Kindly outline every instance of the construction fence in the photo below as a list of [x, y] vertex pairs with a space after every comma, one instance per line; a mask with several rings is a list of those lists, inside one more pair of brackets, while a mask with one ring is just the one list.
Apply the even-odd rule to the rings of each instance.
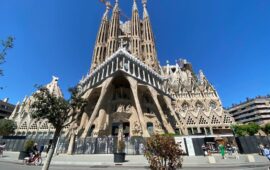
[[[117, 146], [117, 137], [98, 137], [96, 138], [92, 137], [88, 137], [83, 139], [79, 138], [75, 139], [73, 154], [112, 154], [116, 152]], [[238, 146], [239, 153], [245, 154], [258, 153], [260, 152], [258, 145], [262, 144], [270, 147], [270, 136], [252, 136], [234, 137], [230, 137], [224, 138], [225, 143], [234, 143]], [[37, 136], [8, 136], [0, 137], [0, 144], [4, 142], [6, 143], [6, 151], [24, 151], [24, 145], [27, 140], [33, 140], [40, 147], [46, 148], [52, 136]], [[202, 145], [207, 144], [212, 146], [213, 153], [216, 152], [218, 153], [218, 144], [213, 137], [191, 137], [188, 145], [187, 137], [183, 137], [183, 141], [182, 146], [187, 154], [188, 155], [203, 155]], [[129, 155], [134, 155], [143, 154], [146, 138], [140, 137], [126, 137], [125, 140], [125, 153]], [[57, 143], [56, 153], [63, 154], [67, 153], [70, 140], [60, 137]]]

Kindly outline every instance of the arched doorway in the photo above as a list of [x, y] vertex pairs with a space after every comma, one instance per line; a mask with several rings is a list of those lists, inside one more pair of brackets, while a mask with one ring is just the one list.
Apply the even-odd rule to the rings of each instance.
[[112, 91], [111, 100], [109, 100], [109, 104], [111, 108], [110, 118], [111, 124], [111, 135], [114, 136], [118, 136], [119, 128], [120, 126], [123, 127], [123, 133], [127, 138], [130, 134], [130, 117], [132, 114], [132, 109], [133, 105], [132, 98], [132, 94], [128, 80], [127, 80], [124, 76], [120, 75], [119, 76], [114, 78], [112, 82], [112, 87], [113, 85]]

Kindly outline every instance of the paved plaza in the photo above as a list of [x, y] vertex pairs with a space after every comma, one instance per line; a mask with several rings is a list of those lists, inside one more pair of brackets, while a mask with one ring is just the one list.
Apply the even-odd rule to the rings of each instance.
[[[96, 154], [94, 155], [58, 155], [54, 156], [51, 165], [51, 170], [70, 170], [77, 169], [75, 170], [100, 169], [148, 169], [149, 165], [146, 159], [141, 155], [127, 155], [124, 163], [117, 165], [113, 162], [113, 155], [107, 154]], [[266, 170], [270, 163], [265, 157], [254, 154], [252, 155], [240, 155], [240, 159], [228, 158], [224, 160], [218, 155], [213, 156], [216, 162], [211, 164], [209, 162], [209, 158], [201, 156], [188, 157], [184, 157], [183, 169], [192, 170], [198, 169], [202, 170], [211, 169], [221, 169], [239, 170], [243, 169], [256, 170]], [[40, 167], [23, 165], [21, 160], [18, 160], [19, 152], [5, 152], [3, 157], [0, 160], [0, 169], [3, 170], [25, 170], [37, 170], [42, 168]], [[249, 162], [248, 156], [253, 158], [254, 162]], [[43, 163], [47, 157], [43, 156]]]
[[[105, 169], [109, 170], [110, 169], [115, 170], [119, 169], [119, 170], [123, 169], [128, 170], [145, 170], [150, 168], [142, 167], [135, 167], [115, 166], [84, 166], [64, 165], [60, 165], [62, 166], [57, 165], [53, 165], [49, 168], [52, 170], [72, 170], [76, 169], [77, 170], [100, 170]], [[232, 166], [228, 166], [210, 167], [184, 167], [183, 170], [198, 170], [196, 169], [205, 170], [213, 170], [217, 169], [222, 170], [265, 170], [269, 167], [266, 165], [236, 165]], [[0, 162], [0, 168], [4, 170], [40, 170], [41, 168], [42, 167], [34, 166], [29, 166], [16, 163], [4, 162]]]

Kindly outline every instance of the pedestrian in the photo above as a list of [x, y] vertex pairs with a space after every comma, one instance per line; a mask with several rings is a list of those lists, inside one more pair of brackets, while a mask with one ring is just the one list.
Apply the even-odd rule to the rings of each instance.
[[39, 154], [38, 144], [36, 143], [35, 143], [32, 150], [34, 155], [34, 156], [38, 154]]
[[42, 154], [43, 150], [44, 152], [44, 147], [46, 146], [42, 145], [41, 145], [39, 149], [40, 154]]
[[[268, 146], [263, 146], [263, 155], [266, 156], [269, 161], [270, 161], [270, 151]], [[270, 167], [268, 167], [268, 170], [270, 170]]]
[[239, 155], [237, 146], [233, 145], [232, 146], [232, 150], [235, 157], [235, 159], [239, 159]]
[[5, 148], [6, 143], [4, 142], [1, 144], [0, 145], [1, 148]]
[[219, 146], [219, 150], [223, 160], [224, 159], [226, 158], [224, 157], [225, 155], [225, 148], [222, 142], [221, 144], [220, 142]]
[[203, 152], [203, 155], [206, 156], [207, 154], [207, 150], [205, 144], [202, 144], [201, 148]]
[[270, 151], [268, 147], [266, 146], [264, 146], [263, 149], [263, 155], [267, 157], [270, 162]]
[[0, 146], [0, 156], [3, 157], [3, 152], [5, 148], [6, 143], [4, 141]]
[[139, 155], [139, 142], [136, 138], [134, 142], [135, 154], [138, 155]]
[[230, 143], [227, 143], [226, 148], [228, 155], [231, 156], [232, 154], [232, 147]]
[[265, 155], [263, 153], [264, 146], [261, 142], [261, 145], [260, 143], [258, 147], [259, 151], [259, 155], [263, 155], [261, 156]]
[[139, 145], [139, 152], [140, 154], [144, 154], [144, 144], [141, 142]]

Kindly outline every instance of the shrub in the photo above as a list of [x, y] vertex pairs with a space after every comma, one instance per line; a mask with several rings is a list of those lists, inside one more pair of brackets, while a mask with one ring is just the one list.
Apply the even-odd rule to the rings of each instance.
[[122, 140], [119, 140], [117, 145], [117, 149], [118, 153], [123, 153], [125, 149], [125, 142], [122, 138]]
[[147, 140], [145, 150], [144, 156], [145, 156], [150, 164], [150, 168], [156, 170], [174, 170], [182, 167], [182, 161], [183, 161], [182, 157], [183, 153], [179, 146], [180, 145], [177, 145], [173, 137], [169, 135], [154, 135]]
[[268, 124], [265, 124], [262, 128], [262, 129], [268, 136], [270, 133], [270, 123], [266, 123]]
[[24, 145], [24, 150], [27, 152], [31, 151], [31, 149], [32, 149], [34, 145], [34, 141], [32, 140], [27, 140], [25, 144]]

